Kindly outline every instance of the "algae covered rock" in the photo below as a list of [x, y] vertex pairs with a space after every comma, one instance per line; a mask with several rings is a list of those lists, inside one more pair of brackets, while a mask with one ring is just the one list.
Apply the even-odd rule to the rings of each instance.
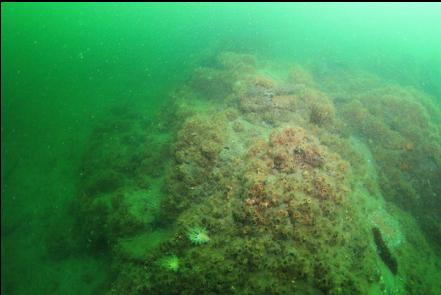
[[159, 121], [179, 118], [167, 128], [161, 123], [150, 124], [135, 112], [118, 112], [114, 122], [97, 128], [85, 157], [78, 201], [82, 219], [80, 225], [93, 248], [111, 250], [114, 275], [109, 294], [362, 294], [404, 292], [415, 295], [420, 290], [436, 295], [437, 281], [413, 271], [428, 266], [434, 273], [438, 266], [432, 244], [425, 239], [410, 215], [400, 210], [407, 210], [413, 214], [428, 210], [419, 221], [425, 229], [439, 233], [439, 207], [431, 196], [439, 194], [440, 122], [432, 119], [438, 112], [424, 95], [416, 91], [389, 85], [367, 74], [340, 69], [338, 75], [330, 76], [329, 72], [310, 69], [305, 66], [280, 64], [245, 54], [224, 52], [197, 65], [191, 77], [173, 92], [173, 107], [157, 116]]
[[[147, 262], [147, 268], [154, 267], [162, 252], [175, 252], [183, 264], [179, 276], [165, 280], [160, 269], [153, 271], [150, 292], [162, 294], [175, 294], [177, 289], [190, 294], [230, 293], [249, 294], [287, 294], [300, 291], [309, 282], [322, 292], [333, 294], [351, 294], [361, 292], [370, 280], [375, 280], [374, 259], [376, 254], [369, 246], [369, 240], [364, 239], [369, 230], [362, 222], [362, 214], [348, 202], [351, 197], [349, 164], [320, 144], [319, 140], [302, 128], [286, 128], [272, 132], [267, 141], [263, 139], [251, 142], [241, 161], [236, 168], [238, 173], [229, 174], [232, 186], [239, 181], [242, 185], [236, 190], [232, 187], [230, 193], [215, 192], [198, 200], [195, 204], [180, 213], [177, 221], [178, 233], [174, 239], [164, 244]], [[210, 232], [209, 242], [196, 245], [187, 239], [188, 229], [201, 224]], [[228, 163], [219, 162], [216, 166], [219, 170], [230, 168]], [[263, 277], [265, 282], [256, 283]]]

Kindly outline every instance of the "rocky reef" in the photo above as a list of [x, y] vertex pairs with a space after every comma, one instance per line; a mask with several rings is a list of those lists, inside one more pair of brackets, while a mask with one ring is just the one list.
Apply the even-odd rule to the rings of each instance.
[[[168, 119], [173, 122], [166, 126], [151, 124], [136, 112], [124, 111], [113, 116], [98, 127], [92, 136], [90, 148], [86, 151], [78, 198], [79, 226], [92, 249], [110, 249], [116, 276], [108, 290], [109, 294], [370, 294], [377, 292], [404, 292], [408, 294], [436, 294], [441, 288], [439, 281], [412, 270], [426, 267], [435, 273], [440, 266], [437, 250], [439, 246], [440, 205], [435, 197], [441, 194], [438, 179], [441, 172], [441, 124], [438, 110], [430, 102], [430, 97], [415, 90], [390, 85], [364, 73], [350, 72], [322, 74], [313, 67], [275, 63], [258, 56], [225, 52], [211, 58], [209, 63], [196, 67], [193, 75], [172, 93], [173, 104], [157, 120]], [[436, 232], [427, 240], [418, 227]], [[413, 217], [423, 211], [427, 213], [416, 224]], [[384, 278], [392, 274], [394, 279], [386, 283]]]

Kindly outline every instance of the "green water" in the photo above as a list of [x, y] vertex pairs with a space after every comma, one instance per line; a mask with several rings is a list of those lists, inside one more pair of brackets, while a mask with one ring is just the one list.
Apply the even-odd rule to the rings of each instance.
[[[441, 5], [435, 3], [293, 4], [154, 4], [58, 4], [2, 3], [1, 88], [1, 152], [2, 294], [441, 294], [441, 53]], [[371, 228], [380, 228], [384, 246], [374, 239]], [[397, 272], [384, 253], [389, 253], [398, 265]]]

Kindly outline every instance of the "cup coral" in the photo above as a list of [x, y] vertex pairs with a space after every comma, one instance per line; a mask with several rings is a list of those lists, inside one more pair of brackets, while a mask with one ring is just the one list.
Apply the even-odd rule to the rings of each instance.
[[198, 245], [206, 243], [210, 241], [210, 239], [209, 237], [206, 229], [202, 227], [191, 227], [187, 232], [187, 236], [192, 243]]

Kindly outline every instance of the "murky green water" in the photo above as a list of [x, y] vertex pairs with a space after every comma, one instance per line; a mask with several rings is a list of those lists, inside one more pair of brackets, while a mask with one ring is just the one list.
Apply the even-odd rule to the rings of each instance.
[[117, 4], [24, 4], [2, 3], [1, 98], [1, 138], [2, 294], [441, 294], [441, 37], [441, 4]]

